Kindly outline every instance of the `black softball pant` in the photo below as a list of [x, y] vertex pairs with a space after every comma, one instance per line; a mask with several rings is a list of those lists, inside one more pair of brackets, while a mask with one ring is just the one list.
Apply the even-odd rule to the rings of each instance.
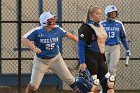
[[[107, 74], [108, 71], [107, 66], [106, 59], [104, 54], [93, 54], [95, 55], [90, 56], [92, 55], [86, 55], [85, 58], [85, 62], [87, 66], [87, 68], [89, 71], [91, 75], [97, 75], [97, 78], [101, 81], [103, 80], [101, 79], [104, 79], [106, 74]], [[103, 88], [103, 91], [108, 91], [107, 90], [107, 80], [104, 80], [106, 81], [100, 82], [100, 83]], [[103, 92], [105, 93], [107, 92]]]

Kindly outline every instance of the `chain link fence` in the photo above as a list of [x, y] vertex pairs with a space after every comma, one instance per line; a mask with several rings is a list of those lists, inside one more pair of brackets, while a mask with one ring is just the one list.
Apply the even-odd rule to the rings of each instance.
[[[87, 11], [90, 5], [100, 6], [104, 12], [106, 5], [113, 4], [117, 6], [119, 15], [118, 16], [118, 20], [122, 21], [124, 24], [129, 42], [132, 54], [130, 62], [128, 67], [125, 67], [125, 51], [123, 46], [121, 46], [121, 58], [118, 65], [118, 74], [116, 82], [115, 90], [140, 90], [140, 54], [140, 41], [139, 43], [140, 37], [140, 29], [139, 31], [140, 23], [140, 4], [139, 0], [0, 0], [0, 50], [1, 48], [0, 55], [0, 87], [5, 86], [16, 86], [14, 93], [23, 93], [24, 90], [21, 89], [22, 86], [26, 86], [29, 81], [30, 76], [32, 65], [32, 60], [34, 53], [30, 50], [22, 45], [21, 46], [20, 38], [27, 32], [39, 25], [38, 19], [40, 14], [44, 11], [52, 11], [56, 13], [58, 20], [62, 22], [58, 24], [66, 30], [77, 36], [78, 28], [81, 26], [82, 22], [86, 17]], [[78, 69], [77, 68], [78, 63], [77, 48], [76, 44], [70, 40], [64, 38], [62, 41], [62, 55], [68, 67], [74, 76], [76, 75]], [[61, 84], [62, 88], [60, 89], [69, 90], [71, 89], [65, 83]], [[106, 18], [103, 12], [103, 20]], [[61, 83], [61, 79], [60, 82], [56, 76], [57, 81]], [[48, 86], [51, 82], [49, 79]], [[44, 85], [48, 83], [45, 81]], [[51, 70], [49, 73], [53, 73]], [[10, 93], [12, 92], [7, 92]], [[134, 93], [136, 92], [131, 92]]]

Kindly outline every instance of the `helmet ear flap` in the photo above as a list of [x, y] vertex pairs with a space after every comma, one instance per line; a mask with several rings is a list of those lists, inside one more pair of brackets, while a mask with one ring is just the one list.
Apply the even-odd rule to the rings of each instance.
[[47, 26], [47, 21], [44, 21], [42, 24], [46, 26]]
[[44, 21], [40, 21], [40, 23], [43, 27], [48, 25], [47, 22], [49, 21], [46, 20], [42, 20]]
[[48, 11], [50, 12], [45, 12], [41, 14], [39, 18], [41, 26], [44, 26], [42, 27], [49, 25], [48, 21], [47, 20], [57, 15], [53, 14], [55, 13]]
[[107, 18], [110, 18], [110, 13], [108, 13], [107, 16]]

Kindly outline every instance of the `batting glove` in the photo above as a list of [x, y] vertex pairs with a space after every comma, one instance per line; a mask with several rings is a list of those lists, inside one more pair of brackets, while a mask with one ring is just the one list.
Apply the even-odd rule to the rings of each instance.
[[131, 54], [130, 50], [126, 50], [126, 56], [130, 56]]

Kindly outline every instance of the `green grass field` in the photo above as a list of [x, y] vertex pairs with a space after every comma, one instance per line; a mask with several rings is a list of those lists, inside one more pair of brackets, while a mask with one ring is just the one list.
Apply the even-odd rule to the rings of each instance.
[[[140, 93], [140, 89], [139, 91], [115, 91], [115, 93]], [[71, 91], [57, 91], [59, 92], [55, 92], [58, 93], [75, 93]]]

